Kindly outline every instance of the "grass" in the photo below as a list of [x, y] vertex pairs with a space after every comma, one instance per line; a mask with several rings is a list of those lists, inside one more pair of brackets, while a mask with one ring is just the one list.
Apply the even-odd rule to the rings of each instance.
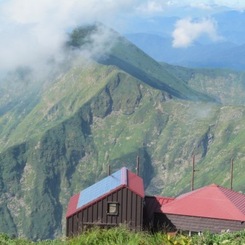
[[205, 233], [201, 235], [195, 235], [191, 237], [182, 234], [172, 235], [160, 232], [153, 234], [146, 232], [133, 232], [122, 226], [106, 230], [95, 228], [89, 231], [85, 232], [78, 236], [71, 238], [67, 238], [52, 240], [39, 241], [35, 242], [21, 238], [11, 238], [5, 234], [0, 234], [0, 245], [26, 245], [30, 244], [45, 245], [150, 245], [169, 245], [173, 244], [178, 245], [219, 245], [223, 244], [236, 245], [245, 245], [245, 231], [236, 232], [232, 233], [225, 233], [217, 234]]

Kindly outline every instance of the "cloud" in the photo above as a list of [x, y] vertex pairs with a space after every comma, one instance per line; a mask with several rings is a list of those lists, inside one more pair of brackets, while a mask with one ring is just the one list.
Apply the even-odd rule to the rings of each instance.
[[96, 24], [96, 30], [93, 31], [86, 40], [88, 42], [82, 46], [79, 50], [75, 50], [76, 54], [81, 55], [85, 58], [89, 60], [92, 58], [93, 59], [98, 59], [102, 58], [107, 55], [110, 50], [113, 46], [115, 41], [117, 40], [117, 36], [114, 31], [104, 26], [105, 25]]
[[[1, 56], [0, 63], [0, 75], [3, 73], [21, 66], [40, 67], [40, 65], [51, 59], [57, 62], [62, 61], [63, 57], [62, 48], [68, 37], [67, 32], [80, 25], [86, 24], [97, 21], [104, 23], [122, 33], [132, 26], [132, 31], [138, 18], [147, 19], [150, 15], [161, 14], [167, 11], [168, 7], [173, 8], [193, 3], [197, 1], [185, 0], [181, 1], [173, 0], [106, 0], [39, 0], [32, 1], [28, 0], [0, 0], [0, 52]], [[215, 23], [210, 20], [203, 20], [199, 22], [194, 22], [190, 19], [180, 20], [176, 25], [176, 28], [173, 34], [173, 46], [177, 47], [188, 46], [201, 35], [206, 35], [213, 40], [218, 39]], [[207, 0], [205, 4], [229, 4], [244, 7], [244, 1], [231, 1], [225, 0], [221, 1], [215, 0]], [[103, 43], [107, 43], [104, 36], [100, 32]], [[99, 41], [99, 36], [97, 36], [97, 41]], [[97, 43], [97, 47], [102, 47]], [[112, 36], [108, 35], [109, 39]]]
[[205, 10], [212, 10], [212, 6], [206, 3], [200, 2], [197, 3], [196, 1], [195, 3], [191, 3], [190, 5], [191, 7]]
[[212, 41], [218, 41], [222, 39], [222, 37], [218, 35], [215, 21], [210, 19], [203, 19], [198, 21], [194, 21], [190, 18], [186, 18], [178, 21], [177, 22], [175, 26], [175, 29], [172, 34], [173, 39], [172, 46], [176, 48], [183, 48], [188, 47], [196, 40], [203, 35], [205, 35], [209, 37]]
[[[27, 66], [34, 69], [45, 63], [51, 59], [57, 62], [61, 61], [63, 58], [62, 48], [68, 37], [68, 32], [80, 25], [92, 23], [97, 21], [105, 23], [114, 23], [118, 14], [128, 10], [132, 7], [138, 5], [138, 0], [91, 0], [87, 1], [75, 0], [37, 0], [33, 1], [25, 0], [8, 0], [0, 1], [0, 52], [1, 56], [0, 63], [0, 73], [8, 72], [22, 66]], [[102, 48], [99, 42], [106, 43], [106, 37], [111, 38], [108, 32], [102, 33], [100, 29], [100, 36], [94, 36], [96, 51], [99, 52], [98, 48]]]
[[245, 10], [245, 1], [243, 0], [236, 0], [232, 1], [228, 0], [209, 0], [209, 2], [218, 6], [221, 6], [230, 8], [238, 10]]
[[172, 6], [180, 7], [181, 6], [190, 6], [204, 8], [204, 9], [207, 8], [207, 10], [211, 7], [225, 7], [238, 10], [245, 10], [245, 1], [243, 0], [232, 0], [234, 1], [228, 0], [205, 0], [201, 1], [191, 0], [181, 0], [183, 1], [176, 0], [172, 0], [170, 1]]
[[165, 7], [167, 3], [161, 2], [163, 1], [150, 0], [145, 2], [142, 1], [142, 2], [137, 8], [138, 11], [142, 14], [152, 15], [158, 13], [162, 13], [165, 9]]

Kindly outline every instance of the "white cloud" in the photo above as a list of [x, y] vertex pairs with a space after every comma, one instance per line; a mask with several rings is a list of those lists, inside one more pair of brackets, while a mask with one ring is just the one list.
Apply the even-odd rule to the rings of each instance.
[[107, 55], [108, 51], [111, 49], [114, 44], [115, 38], [115, 33], [109, 29], [102, 25], [97, 25], [97, 30], [90, 35], [89, 40], [90, 42], [79, 50], [79, 54], [88, 59], [93, 58], [100, 58]]
[[197, 22], [192, 20], [191, 18], [185, 18], [187, 19], [182, 19], [176, 22], [175, 29], [172, 34], [173, 39], [172, 46], [176, 48], [188, 47], [196, 40], [201, 36], [204, 35], [208, 36], [211, 40], [216, 41], [221, 40], [221, 37], [217, 34], [216, 25], [214, 21], [210, 19], [203, 19]]
[[229, 0], [210, 0], [210, 2], [218, 6], [224, 6], [226, 7], [235, 9], [240, 10], [245, 10], [245, 1], [243, 0], [231, 0], [233, 1]]
[[[44, 62], [50, 57], [57, 60], [62, 59], [61, 47], [67, 38], [67, 30], [71, 30], [75, 27], [80, 25], [97, 21], [103, 22], [111, 27], [117, 27], [119, 32], [124, 32], [123, 28], [127, 29], [127, 25], [134, 27], [133, 21], [140, 17], [142, 19], [147, 18], [151, 15], [164, 13], [169, 6], [172, 8], [189, 4], [196, 3], [196, 0], [182, 0], [184, 1], [173, 0], [76, 0], [0, 0], [0, 52], [1, 56], [0, 63], [0, 73], [5, 70], [9, 70], [19, 66], [27, 66]], [[174, 40], [173, 44], [175, 47], [182, 46], [188, 46], [201, 35], [205, 34], [214, 40], [218, 38], [215, 25], [213, 21], [207, 20], [196, 23], [189, 20], [183, 20], [177, 23], [175, 31], [173, 34]], [[244, 7], [245, 1], [241, 0], [234, 1], [222, 0], [208, 0], [199, 2], [206, 6], [213, 4], [225, 5]]]
[[226, 7], [239, 10], [245, 10], [245, 1], [243, 0], [202, 0], [198, 1], [194, 0], [181, 0], [183, 1], [175, 0], [171, 0], [171, 4], [177, 7], [180, 6], [192, 6], [204, 8], [208, 8], [214, 6], [219, 6]]
[[143, 0], [142, 2], [137, 8], [138, 11], [142, 14], [153, 15], [151, 14], [162, 13], [165, 9], [165, 7], [167, 3], [161, 2], [163, 1], [150, 0], [145, 2]]
[[63, 45], [67, 38], [67, 31], [72, 29], [80, 25], [98, 21], [108, 23], [112, 23], [116, 20], [116, 16], [122, 11], [129, 10], [138, 4], [138, 0], [91, 0], [87, 1], [75, 0], [37, 0], [33, 1], [27, 0], [9, 0], [0, 2], [0, 52], [1, 56], [0, 63], [0, 72], [11, 70], [19, 66], [33, 66], [33, 64], [45, 63], [47, 59], [51, 58], [57, 60], [63, 57], [61, 50]]
[[200, 2], [197, 3], [196, 1], [195, 3], [191, 3], [190, 5], [191, 7], [205, 10], [212, 10], [212, 6], [211, 5], [206, 3]]

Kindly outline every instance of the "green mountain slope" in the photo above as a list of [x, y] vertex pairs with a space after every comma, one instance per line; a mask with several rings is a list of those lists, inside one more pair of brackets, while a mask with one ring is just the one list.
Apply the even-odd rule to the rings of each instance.
[[118, 38], [113, 47], [110, 54], [104, 59], [100, 61], [104, 64], [115, 65], [122, 69], [133, 76], [136, 77], [147, 84], [157, 89], [163, 90], [169, 93], [173, 96], [177, 98], [183, 99], [200, 100], [209, 101], [214, 99], [206, 94], [206, 95], [193, 89], [186, 84], [181, 77], [176, 77], [173, 73], [169, 73], [167, 69], [166, 69], [157, 62], [144, 53], [138, 48], [134, 45], [126, 40], [122, 38]]
[[162, 66], [169, 72], [180, 78], [188, 84], [188, 86], [202, 93], [207, 94], [211, 96], [216, 99], [216, 101], [222, 104], [227, 105], [244, 105], [245, 103], [244, 93], [245, 93], [245, 72], [235, 72], [231, 70], [225, 69], [191, 69], [175, 66], [169, 65], [165, 63], [162, 63]]
[[[60, 71], [50, 84], [39, 84], [29, 90], [17, 88], [15, 92], [5, 85], [1, 85], [3, 98], [0, 102], [1, 149], [0, 154], [0, 231], [37, 240], [56, 237], [64, 234], [66, 206], [70, 196], [106, 176], [109, 164], [113, 172], [124, 165], [134, 171], [136, 162], [136, 156], [140, 156], [140, 174], [144, 179], [146, 194], [175, 195], [190, 189], [192, 158], [192, 154], [196, 154], [196, 169], [195, 186], [199, 187], [213, 182], [229, 187], [229, 177], [230, 159], [234, 158], [234, 190], [245, 192], [245, 174], [243, 161], [245, 156], [244, 138], [245, 134], [245, 111], [241, 94], [237, 95], [226, 87], [226, 96], [222, 96], [223, 81], [229, 81], [226, 73], [219, 73], [218, 78], [212, 72], [193, 70], [158, 64], [132, 45], [120, 38], [111, 51], [98, 62], [85, 60], [82, 56], [76, 57], [65, 70]], [[243, 74], [229, 72], [230, 76], [242, 87], [243, 81]], [[217, 99], [221, 103], [214, 103]]]

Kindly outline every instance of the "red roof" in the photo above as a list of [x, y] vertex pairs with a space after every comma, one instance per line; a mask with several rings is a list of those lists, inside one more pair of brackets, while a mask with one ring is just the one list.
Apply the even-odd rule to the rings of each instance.
[[72, 215], [75, 211], [77, 207], [78, 200], [80, 195], [80, 193], [77, 194], [71, 197], [69, 202], [66, 214], [67, 217]]
[[145, 196], [144, 192], [144, 188], [143, 179], [137, 175], [127, 169], [127, 174], [128, 174], [126, 186], [133, 192], [139, 195], [139, 196], [143, 197]]
[[213, 184], [193, 191], [182, 195], [178, 197], [173, 201], [161, 207], [161, 212], [168, 214], [176, 214], [181, 215], [203, 217], [230, 220], [245, 221], [245, 195], [217, 185]]
[[[165, 205], [170, 202], [174, 200], [176, 198], [171, 197], [157, 196], [155, 196], [156, 199], [158, 203], [161, 207], [164, 205]], [[161, 212], [161, 210], [155, 210], [155, 212]]]
[[66, 218], [85, 208], [91, 205], [100, 200], [106, 196], [122, 188], [127, 188], [139, 196], [144, 197], [144, 190], [143, 179], [137, 175], [133, 173], [124, 167], [116, 172], [108, 176], [96, 183], [83, 190], [79, 193], [71, 197], [67, 207]]

